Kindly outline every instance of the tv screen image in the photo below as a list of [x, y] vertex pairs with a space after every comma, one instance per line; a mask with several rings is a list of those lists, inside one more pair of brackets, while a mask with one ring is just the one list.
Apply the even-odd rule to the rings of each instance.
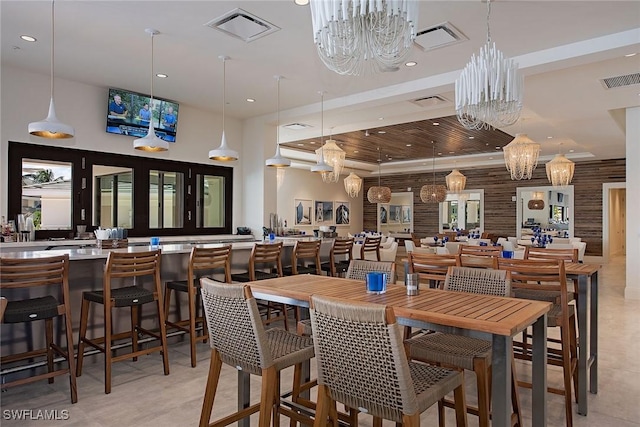
[[158, 137], [169, 142], [175, 142], [178, 123], [178, 116], [179, 104], [173, 101], [155, 97], [151, 103], [151, 96], [121, 89], [109, 88], [106, 133], [120, 134], [135, 137], [144, 137], [147, 133], [151, 121]]

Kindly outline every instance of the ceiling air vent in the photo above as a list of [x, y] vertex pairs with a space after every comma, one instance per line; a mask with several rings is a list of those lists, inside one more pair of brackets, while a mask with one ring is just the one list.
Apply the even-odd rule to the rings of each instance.
[[607, 78], [602, 79], [601, 81], [605, 88], [609, 89], [618, 87], [622, 87], [636, 84], [640, 84], [640, 73], [630, 74], [626, 75]]
[[280, 28], [239, 8], [237, 8], [205, 24], [207, 26], [225, 33], [229, 35], [240, 39], [246, 42], [250, 42], [279, 30]]
[[423, 108], [430, 108], [439, 107], [450, 102], [449, 100], [439, 95], [429, 96], [423, 97], [409, 101]]
[[425, 51], [427, 51], [459, 43], [468, 39], [449, 22], [445, 22], [418, 32], [414, 43], [421, 47]]

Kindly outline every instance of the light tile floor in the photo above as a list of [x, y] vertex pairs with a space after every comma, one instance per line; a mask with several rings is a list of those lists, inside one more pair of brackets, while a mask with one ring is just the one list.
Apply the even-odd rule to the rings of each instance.
[[[72, 405], [69, 400], [68, 382], [61, 377], [52, 385], [40, 382], [3, 391], [1, 395], [2, 426], [36, 427], [45, 425], [94, 427], [107, 426], [138, 426], [142, 427], [197, 426], [209, 363], [209, 354], [207, 344], [198, 344], [198, 368], [190, 368], [188, 344], [177, 342], [170, 346], [171, 375], [163, 376], [160, 355], [143, 356], [138, 362], [120, 362], [114, 365], [112, 394], [104, 395], [103, 357], [92, 357], [86, 360], [84, 373], [78, 380], [79, 403]], [[625, 259], [621, 257], [611, 260], [600, 272], [600, 311], [599, 394], [589, 396], [589, 415], [585, 417], [574, 412], [574, 426], [621, 427], [640, 426], [640, 318], [640, 301], [624, 300]], [[236, 406], [236, 370], [224, 367], [213, 416], [230, 413]], [[56, 421], [30, 420], [11, 420], [11, 410], [32, 410], [32, 416], [38, 416], [38, 410], [57, 410], [59, 415], [64, 415], [63, 411], [68, 411], [68, 419]], [[563, 397], [550, 394], [548, 399], [549, 413], [548, 426], [564, 426]], [[526, 426], [531, 424], [530, 390], [520, 389]], [[422, 426], [437, 426], [437, 411], [432, 408], [421, 416]], [[475, 402], [475, 380], [472, 374], [467, 374], [467, 401]], [[560, 371], [553, 366], [549, 372], [549, 383], [558, 383], [561, 378]], [[260, 378], [252, 378], [252, 395], [258, 399]], [[291, 383], [291, 369], [283, 374], [283, 389]], [[447, 425], [456, 425], [453, 410], [447, 410]], [[367, 416], [360, 416], [362, 426], [371, 426], [371, 419]], [[527, 366], [518, 364], [519, 375], [527, 375]], [[469, 416], [469, 426], [477, 426], [477, 417]], [[281, 425], [288, 425], [288, 419], [283, 418]], [[399, 253], [398, 258], [404, 257], [404, 253]], [[251, 424], [257, 425], [254, 417]]]

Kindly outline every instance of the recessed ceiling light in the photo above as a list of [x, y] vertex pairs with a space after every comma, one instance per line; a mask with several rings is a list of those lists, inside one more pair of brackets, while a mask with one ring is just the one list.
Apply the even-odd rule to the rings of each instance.
[[632, 57], [638, 54], [636, 53], [629, 53], [631, 54], [626, 54], [625, 57]]
[[410, 147], [413, 145], [411, 144], [406, 144], [406, 147]]
[[449, 151], [449, 154], [453, 154], [456, 152], [453, 151]]
[[30, 42], [35, 42], [38, 40], [35, 37], [27, 35], [21, 35], [20, 38], [25, 41]]
[[254, 103], [255, 101], [255, 99], [251, 98], [247, 98], [246, 101], [250, 103]]
[[484, 144], [487, 146], [489, 146], [489, 143]]
[[388, 157], [388, 160], [392, 160], [393, 158], [392, 157]]
[[500, 150], [502, 148], [500, 146], [496, 146], [495, 148], [496, 150]]
[[299, 143], [296, 145], [300, 146], [304, 146], [304, 144], [303, 143]]
[[309, 0], [294, 0], [295, 5], [304, 6], [308, 4], [309, 4]]
[[358, 150], [354, 150], [353, 153], [356, 154], [360, 152]]
[[379, 117], [378, 120], [380, 120], [380, 121], [385, 119], [383, 118], [385, 117]]
[[157, 72], [156, 77], [161, 78], [166, 78], [169, 76], [166, 74], [162, 73], [158, 73]]
[[547, 139], [553, 139], [553, 136], [548, 136]]
[[311, 141], [310, 144], [314, 145], [317, 143], [315, 141]]
[[440, 123], [438, 122], [433, 122], [432, 124], [435, 126], [439, 126]]
[[573, 149], [570, 149], [569, 152], [572, 153], [576, 150]]
[[379, 131], [376, 133], [381, 134], [386, 134], [386, 131]]
[[441, 155], [444, 153], [440, 152], [438, 154], [439, 156], [443, 156]]
[[468, 139], [475, 139], [475, 137], [473, 136], [469, 136]]
[[409, 61], [405, 63], [405, 66], [410, 67], [416, 66], [417, 64], [417, 62], [413, 61]]
[[491, 160], [493, 160], [495, 158], [491, 156], [491, 157], [488, 158]]

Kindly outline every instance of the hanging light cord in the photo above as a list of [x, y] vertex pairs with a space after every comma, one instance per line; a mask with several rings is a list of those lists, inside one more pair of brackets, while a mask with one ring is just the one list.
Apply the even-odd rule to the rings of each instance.
[[225, 127], [225, 117], [226, 97], [226, 58], [223, 57], [222, 62], [223, 60], [223, 105], [222, 116], [223, 124], [222, 122], [223, 128], [223, 133], [224, 135]]
[[279, 134], [280, 114], [280, 82], [281, 78], [279, 75], [277, 78], [277, 146], [279, 146]]
[[54, 44], [55, 36], [55, 1], [53, 0], [51, 7], [51, 14], [52, 24], [51, 31], [52, 29], [51, 46], [51, 52], [50, 65], [51, 71], [50, 75], [51, 85], [50, 83], [51, 91], [50, 89], [51, 95], [52, 100], [54, 96], [54, 50], [55, 42]]
[[432, 141], [433, 154], [432, 155], [432, 164], [433, 180], [433, 184], [434, 186], [436, 182], [435, 173], [435, 142]]
[[[151, 34], [151, 64], [150, 85], [151, 90], [150, 97], [150, 102], [153, 104], [153, 84], [154, 58], [154, 39], [155, 33], [152, 29]], [[153, 110], [153, 105], [149, 107]]]
[[324, 91], [320, 91], [321, 99], [321, 149], [320, 147], [321, 155], [321, 163], [325, 163], [324, 156], [324, 133], [323, 135], [324, 127]]
[[379, 157], [378, 164], [379, 168], [378, 185], [379, 183], [378, 187], [381, 187], [381, 152], [380, 147], [378, 147]]

